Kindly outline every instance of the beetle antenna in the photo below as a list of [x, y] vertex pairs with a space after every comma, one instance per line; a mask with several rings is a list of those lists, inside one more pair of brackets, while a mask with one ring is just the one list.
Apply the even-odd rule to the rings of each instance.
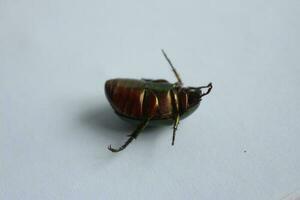
[[178, 73], [172, 63], [163, 49], [161, 49], [162, 52], [167, 61], [171, 67], [173, 72], [174, 72], [175, 75], [179, 84], [182, 85], [183, 85], [182, 81]]

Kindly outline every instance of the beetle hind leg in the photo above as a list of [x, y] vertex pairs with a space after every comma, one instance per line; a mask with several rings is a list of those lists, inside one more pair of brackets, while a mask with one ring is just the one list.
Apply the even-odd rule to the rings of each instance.
[[110, 144], [108, 147], [109, 150], [113, 152], [119, 152], [125, 149], [133, 140], [134, 139], [138, 138], [137, 137], [141, 132], [148, 124], [149, 123], [149, 119], [144, 120], [141, 124], [140, 123], [137, 127], [133, 132], [132, 134], [128, 135], [129, 137], [127, 141], [120, 147], [118, 148], [113, 148]]

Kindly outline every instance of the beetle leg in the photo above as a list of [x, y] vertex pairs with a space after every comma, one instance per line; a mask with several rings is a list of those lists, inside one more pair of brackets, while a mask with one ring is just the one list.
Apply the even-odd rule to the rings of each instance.
[[177, 129], [179, 122], [179, 118], [180, 120], [179, 115], [177, 115], [174, 121], [173, 130], [172, 145], [174, 145], [175, 139], [175, 137]]
[[209, 94], [212, 89], [213, 85], [212, 87], [212, 83], [210, 83], [206, 86], [204, 86], [200, 87], [200, 89], [204, 88], [208, 88], [208, 90], [204, 93], [200, 96], [202, 97], [206, 95]]
[[[209, 83], [209, 84], [205, 86], [196, 87], [194, 88], [200, 89], [211, 88], [212, 87], [212, 83]], [[189, 87], [192, 88], [194, 87]]]
[[179, 122], [180, 119], [179, 114], [179, 107], [178, 96], [176, 90], [171, 90], [171, 94], [173, 110], [173, 115], [174, 123], [173, 128], [172, 145], [174, 145], [175, 138], [176, 132]]
[[151, 119], [147, 119], [145, 120], [140, 124], [138, 126], [133, 132], [132, 134], [128, 135], [129, 137], [127, 141], [120, 147], [116, 149], [114, 148], [110, 145], [108, 147], [109, 150], [113, 152], [118, 152], [123, 150], [134, 140], [132, 139], [136, 139], [139, 134], [148, 124], [150, 120]]
[[170, 65], [172, 69], [172, 70], [174, 73], [177, 79], [178, 83], [178, 85], [183, 85], [183, 83], [177, 71], [166, 54], [162, 48], [162, 52], [167, 61]]

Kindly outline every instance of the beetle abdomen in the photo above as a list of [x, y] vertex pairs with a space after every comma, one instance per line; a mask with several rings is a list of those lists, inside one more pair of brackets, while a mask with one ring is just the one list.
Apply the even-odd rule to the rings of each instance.
[[143, 103], [145, 90], [144, 87], [145, 83], [144, 82], [140, 80], [130, 79], [112, 79], [105, 82], [105, 91], [106, 95], [110, 102], [110, 103], [116, 112], [122, 115], [133, 118], [142, 118], [143, 116]]

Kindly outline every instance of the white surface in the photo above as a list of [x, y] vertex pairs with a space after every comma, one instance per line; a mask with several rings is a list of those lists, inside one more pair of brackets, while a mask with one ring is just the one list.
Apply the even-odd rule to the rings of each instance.
[[[300, 77], [300, 45], [299, 34], [300, 2], [296, 0], [210, 1], [128, 1], [14, 0], [0, 0], [0, 198], [1, 199], [180, 199], [258, 199], [262, 200], [281, 199], [300, 188], [300, 97], [299, 93]], [[180, 73], [187, 86], [198, 86], [213, 82], [214, 88], [211, 94], [205, 98], [197, 112], [180, 123], [174, 148], [171, 144], [171, 127], [148, 129], [123, 152], [114, 155], [105, 148], [110, 144], [116, 146], [122, 144], [133, 127], [118, 119], [112, 111], [105, 97], [103, 88], [105, 80], [117, 77], [146, 78], [165, 78], [173, 82], [175, 79], [159, 48], [164, 48]]]

